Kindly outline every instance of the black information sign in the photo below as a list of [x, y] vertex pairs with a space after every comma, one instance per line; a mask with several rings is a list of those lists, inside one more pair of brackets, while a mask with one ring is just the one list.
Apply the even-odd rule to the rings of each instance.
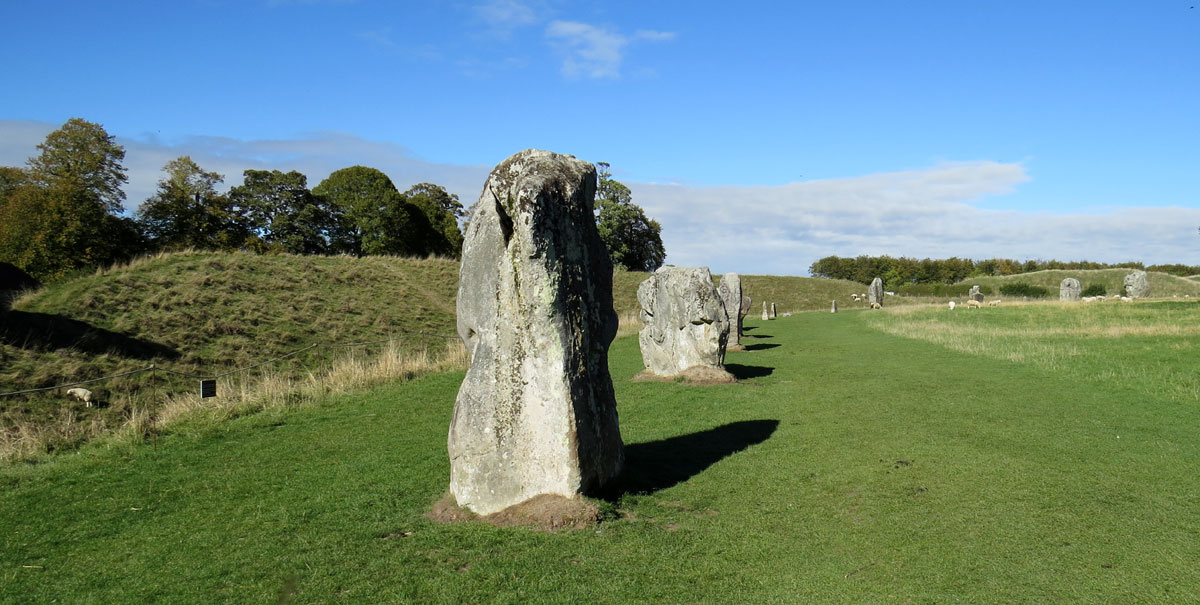
[[203, 398], [216, 397], [216, 379], [212, 380], [201, 380], [201, 397]]

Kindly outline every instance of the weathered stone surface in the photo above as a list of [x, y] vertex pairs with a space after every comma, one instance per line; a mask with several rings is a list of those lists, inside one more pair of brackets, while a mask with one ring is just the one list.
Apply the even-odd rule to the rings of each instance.
[[740, 316], [743, 320], [747, 316], [751, 308], [752, 302], [752, 298], [748, 296], [743, 295], [741, 303]]
[[1123, 285], [1126, 296], [1133, 298], [1141, 298], [1149, 296], [1150, 290], [1148, 279], [1146, 272], [1141, 270], [1137, 270], [1125, 276]]
[[968, 299], [982, 303], [984, 300], [984, 296], [981, 290], [979, 285], [973, 285], [969, 292]]
[[838, 304], [836, 300], [832, 301], [831, 313], [837, 313], [838, 311]]
[[767, 303], [766, 301], [763, 301], [762, 317], [761, 318], [764, 322], [770, 319]]
[[882, 306], [884, 295], [883, 283], [880, 277], [875, 277], [872, 281], [868, 289], [868, 302], [871, 304], [878, 304]]
[[457, 303], [458, 332], [471, 355], [471, 365], [458, 393], [447, 443], [451, 467], [450, 491], [458, 504], [484, 516], [544, 494], [571, 497], [598, 489], [619, 473], [624, 457], [606, 352], [617, 330], [617, 316], [612, 307], [612, 268], [609, 255], [595, 228], [593, 211], [596, 171], [592, 165], [569, 156], [528, 149], [509, 157], [492, 171], [477, 204], [472, 207], [464, 243]]
[[771, 303], [770, 308], [770, 319], [776, 319], [777, 317], [777, 308], [776, 303]]
[[741, 311], [743, 298], [740, 276], [736, 273], [731, 272], [723, 275], [718, 291], [723, 302], [728, 318], [731, 323], [727, 344], [727, 351], [740, 347], [740, 340], [743, 318]]
[[1081, 299], [1082, 286], [1078, 279], [1069, 277], [1062, 280], [1060, 284], [1060, 301], [1077, 302]]
[[664, 267], [659, 269], [639, 286], [638, 293], [643, 327], [638, 337], [644, 363], [648, 372], [658, 376], [677, 376], [694, 367], [704, 367], [724, 371], [723, 364], [730, 327], [728, 316], [707, 268]]

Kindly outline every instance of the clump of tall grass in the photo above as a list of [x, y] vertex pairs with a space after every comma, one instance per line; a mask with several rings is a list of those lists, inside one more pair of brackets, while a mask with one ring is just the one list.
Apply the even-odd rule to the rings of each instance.
[[124, 408], [123, 421], [117, 426], [99, 415], [82, 422], [70, 408], [63, 408], [48, 422], [14, 421], [0, 431], [0, 461], [22, 460], [78, 447], [87, 442], [135, 443], [157, 434], [169, 433], [174, 426], [186, 423], [196, 426], [210, 426], [228, 419], [274, 409], [323, 403], [330, 397], [392, 381], [404, 381], [428, 374], [465, 368], [468, 361], [466, 349], [459, 340], [453, 340], [436, 353], [424, 348], [415, 352], [396, 342], [390, 342], [378, 353], [348, 352], [325, 368], [299, 377], [280, 371], [239, 378], [232, 376], [220, 379], [217, 386], [218, 398], [202, 398], [196, 393], [162, 395], [159, 401], [148, 401], [143, 405], [120, 403]]

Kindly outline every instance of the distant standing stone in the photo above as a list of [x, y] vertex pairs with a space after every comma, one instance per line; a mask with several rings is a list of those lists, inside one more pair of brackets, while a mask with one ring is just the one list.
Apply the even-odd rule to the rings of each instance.
[[969, 292], [969, 299], [982, 303], [984, 300], [984, 296], [979, 285], [973, 285]]
[[1069, 277], [1062, 280], [1060, 284], [1060, 301], [1077, 302], [1081, 300], [1081, 295], [1082, 289], [1081, 284], [1078, 279]]
[[777, 310], [776, 303], [771, 303], [770, 308], [770, 318], [772, 319], [776, 319], [777, 317]]
[[652, 374], [662, 377], [677, 376], [695, 368], [717, 370], [724, 375], [723, 364], [730, 327], [728, 316], [707, 268], [662, 267], [640, 284], [637, 292], [643, 327], [638, 337], [645, 368]]
[[743, 314], [741, 312], [743, 298], [740, 277], [737, 273], [730, 272], [723, 275], [718, 291], [725, 307], [728, 318], [731, 323], [727, 345], [727, 350], [741, 349], [740, 340]]
[[763, 301], [762, 318], [763, 321], [766, 321], [770, 319], [767, 303], [766, 301]]
[[[741, 305], [739, 313], [738, 329], [742, 330], [744, 318], [747, 316], [751, 308], [752, 302], [752, 298], [743, 294], [741, 301]], [[739, 334], [739, 338], [744, 335], [744, 331]]]
[[1143, 298], [1149, 296], [1150, 289], [1146, 272], [1142, 270], [1136, 270], [1125, 277], [1123, 285], [1126, 296], [1130, 298]]
[[450, 490], [457, 504], [484, 516], [544, 494], [571, 497], [601, 488], [620, 473], [624, 455], [607, 355], [618, 325], [612, 302], [612, 265], [594, 224], [595, 167], [571, 156], [527, 149], [508, 158], [492, 170], [478, 202], [472, 207], [464, 241], [457, 302], [458, 332], [471, 356], [471, 364], [459, 390], [449, 431]]
[[871, 282], [868, 289], [868, 301], [871, 305], [876, 304], [882, 306], [884, 295], [883, 283], [880, 277], [876, 277]]
[[832, 301], [831, 313], [837, 313], [838, 311], [838, 304], [836, 300]]

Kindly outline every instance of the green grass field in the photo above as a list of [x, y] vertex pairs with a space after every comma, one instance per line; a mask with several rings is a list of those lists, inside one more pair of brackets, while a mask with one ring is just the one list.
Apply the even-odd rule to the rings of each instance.
[[[726, 362], [741, 384], [715, 387], [629, 381], [641, 367], [635, 336], [616, 341], [610, 355], [628, 461], [625, 486], [604, 505], [610, 518], [591, 529], [555, 533], [475, 524], [440, 525], [423, 517], [449, 484], [444, 441], [461, 372], [443, 373], [334, 398], [318, 406], [280, 408], [172, 433], [147, 444], [88, 445], [80, 453], [0, 468], [0, 600], [7, 602], [499, 602], [1194, 602], [1200, 598], [1200, 438], [1200, 412], [1189, 384], [1200, 304], [1154, 303], [1087, 308], [1046, 305], [947, 312], [933, 307], [866, 312], [806, 313], [770, 322], [747, 319], [747, 351], [730, 353]], [[1140, 382], [1123, 368], [1133, 361], [1152, 374]], [[1037, 345], [1028, 356], [1014, 354], [1025, 345]], [[929, 337], [942, 330], [958, 338]]]

